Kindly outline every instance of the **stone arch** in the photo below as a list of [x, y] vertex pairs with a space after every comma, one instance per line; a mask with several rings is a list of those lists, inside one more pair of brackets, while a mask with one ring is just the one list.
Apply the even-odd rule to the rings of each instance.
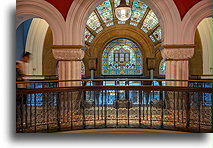
[[[104, 0], [95, 1], [93, 0], [74, 0], [74, 1], [68, 13], [66, 25], [68, 29], [66, 36], [67, 39], [72, 39], [66, 41], [67, 44], [78, 45], [84, 45], [83, 41], [83, 37], [84, 29], [86, 25], [86, 22], [88, 18], [90, 13], [94, 10], [97, 5], [101, 4]], [[163, 42], [168, 43], [172, 43], [177, 42], [179, 38], [175, 35], [179, 32], [176, 26], [177, 25], [181, 23], [181, 20], [180, 15], [176, 6], [174, 2], [166, 0], [156, 1], [143, 0], [143, 2], [150, 6], [150, 8], [154, 11], [158, 18], [161, 26], [162, 26], [162, 31], [163, 39], [162, 37]]]
[[[88, 58], [91, 57], [97, 57], [98, 63], [97, 62], [97, 67], [96, 76], [101, 76], [101, 63], [102, 51], [107, 44], [111, 41], [120, 38], [126, 38], [131, 40], [137, 44], [141, 50], [143, 57], [150, 57], [154, 56], [155, 52], [154, 48], [155, 48], [153, 43], [149, 37], [141, 30], [138, 28], [133, 27], [135, 26], [126, 25], [122, 25], [122, 27], [118, 27], [118, 25], [114, 26], [111, 26], [100, 33], [99, 33], [93, 41], [93, 42], [88, 50], [86, 50], [84, 61], [88, 61]], [[148, 72], [145, 58], [143, 58], [143, 62], [144, 71], [143, 73], [145, 76], [148, 75]], [[89, 75], [89, 73], [87, 70], [86, 75]], [[87, 68], [88, 64], [88, 63], [85, 63]]]
[[17, 19], [16, 24], [16, 28], [23, 22], [28, 19], [33, 18], [41, 18], [45, 20], [50, 26], [51, 29], [53, 33], [53, 44], [57, 45], [58, 44], [63, 44], [64, 40], [65, 24], [64, 18], [63, 17], [57, 9], [49, 3], [45, 1], [41, 0], [33, 0], [27, 1], [19, 0], [17, 1], [16, 12], [16, 17]]
[[182, 37], [182, 42], [189, 44], [194, 44], [195, 33], [197, 28], [197, 27], [201, 21], [207, 17], [213, 16], [212, 15], [212, 2], [209, 0], [202, 0], [189, 10], [185, 17], [183, 19], [182, 25], [183, 29], [181, 37]]

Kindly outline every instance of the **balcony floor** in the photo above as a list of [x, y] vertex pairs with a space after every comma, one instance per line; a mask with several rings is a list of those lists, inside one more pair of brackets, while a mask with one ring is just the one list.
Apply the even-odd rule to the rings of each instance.
[[67, 134], [72, 133], [187, 133], [185, 132], [177, 131], [165, 130], [149, 129], [132, 128], [131, 128], [108, 128], [104, 129], [93, 129], [77, 130], [62, 132], [58, 132], [61, 133], [67, 133], [65, 134], [69, 133]]

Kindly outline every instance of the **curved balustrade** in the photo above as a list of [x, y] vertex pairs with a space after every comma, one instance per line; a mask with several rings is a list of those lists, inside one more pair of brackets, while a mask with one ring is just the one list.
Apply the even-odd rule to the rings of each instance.
[[[120, 128], [124, 127], [137, 128], [148, 128], [161, 129], [178, 130], [192, 132], [212, 132], [212, 104], [211, 100], [212, 96], [212, 88], [189, 87], [159, 86], [128, 86], [126, 81], [123, 86], [76, 86], [61, 88], [57, 87], [53, 88], [21, 89], [17, 89], [17, 111], [16, 126], [17, 132], [54, 132], [58, 131], [97, 128]], [[82, 82], [88, 82], [93, 80], [88, 80]], [[115, 80], [108, 80], [111, 81], [118, 81], [117, 79]], [[96, 80], [92, 82], [101, 82]], [[63, 81], [56, 81], [57, 83]]]

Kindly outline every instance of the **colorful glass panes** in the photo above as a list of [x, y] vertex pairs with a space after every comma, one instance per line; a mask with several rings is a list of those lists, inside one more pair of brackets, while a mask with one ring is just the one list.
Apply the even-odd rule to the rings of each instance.
[[94, 12], [93, 11], [89, 17], [88, 21], [87, 22], [87, 27], [88, 25], [91, 29], [95, 30], [101, 26], [101, 24], [98, 18]]
[[156, 41], [152, 35], [149, 36], [149, 38], [153, 41], [151, 42], [155, 42]]
[[84, 76], [85, 74], [85, 66], [83, 62], [81, 62], [81, 75]]
[[109, 22], [113, 21], [113, 17], [112, 12], [111, 4], [109, 0], [105, 1], [103, 3], [96, 7], [96, 8], [98, 11], [98, 12], [105, 23], [111, 23]]
[[128, 39], [117, 39], [112, 41], [105, 47], [105, 48], [103, 52], [102, 59], [102, 74], [105, 75], [141, 75], [142, 73], [142, 56], [139, 48], [135, 43]]
[[161, 27], [158, 27], [154, 32], [153, 34], [155, 38], [159, 41], [160, 41], [162, 37], [161, 36]]
[[[112, 0], [106, 0], [101, 4], [97, 6], [95, 11], [92, 12], [88, 19], [87, 24], [88, 30], [85, 30], [85, 41], [92, 43], [93, 39], [95, 38], [94, 33], [100, 33], [104, 28], [104, 26], [109, 27], [118, 24], [127, 24], [127, 22], [131, 25], [137, 27], [139, 23], [142, 23], [142, 27], [139, 29], [142, 29], [145, 33], [149, 33], [147, 32], [152, 29], [159, 23], [157, 18], [153, 11], [149, 9], [148, 5], [147, 5], [140, 0], [132, 0], [130, 5], [130, 0], [126, 0], [126, 4], [132, 7], [132, 14], [130, 20], [125, 22], [123, 21], [116, 20], [116, 24], [114, 18], [113, 13], [114, 9], [120, 5], [120, 0], [114, 0], [114, 4], [111, 4]], [[153, 42], [160, 41], [162, 37], [161, 36], [161, 28], [159, 27], [151, 34], [150, 38]], [[143, 19], [144, 21], [143, 22], [139, 22]], [[147, 16], [144, 16], [146, 12]], [[146, 17], [144, 20], [142, 17]], [[103, 23], [105, 24], [100, 24]]]
[[141, 1], [139, 0], [134, 0], [132, 8], [132, 15], [130, 19], [132, 21], [136, 24], [136, 25], [132, 25], [134, 26], [138, 26], [137, 25], [138, 24], [144, 15], [148, 7], [148, 6]]
[[87, 30], [89, 29], [85, 29], [85, 33], [84, 37], [85, 41], [88, 41], [91, 36], [91, 33]]
[[163, 59], [160, 64], [159, 69], [159, 75], [165, 75], [166, 73], [166, 61]]
[[94, 38], [93, 34], [88, 41], [90, 44], [93, 40]]
[[125, 24], [127, 22], [123, 21], [120, 21], [119, 19], [118, 24]]
[[146, 33], [153, 28], [158, 24], [158, 20], [155, 14], [151, 9], [143, 23], [143, 25], [141, 29]]

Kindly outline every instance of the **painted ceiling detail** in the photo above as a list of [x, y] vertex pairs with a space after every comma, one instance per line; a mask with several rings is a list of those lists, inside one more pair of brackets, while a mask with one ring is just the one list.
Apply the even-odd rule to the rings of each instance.
[[67, 15], [70, 7], [72, 3], [74, 0], [44, 0], [46, 1], [53, 5], [56, 9], [59, 9], [57, 10], [61, 13], [65, 20], [66, 20]]
[[179, 11], [181, 18], [182, 19], [183, 19], [187, 12], [195, 5], [202, 0], [174, 0], [175, 3]]
[[[74, 0], [44, 0], [46, 1], [53, 5], [62, 15], [66, 21], [67, 14], [71, 5]], [[183, 18], [190, 9], [196, 4], [202, 0], [173, 0], [177, 7], [179, 11], [181, 18], [182, 20]], [[117, 5], [119, 1], [120, 0], [116, 0], [115, 5], [116, 7]]]

